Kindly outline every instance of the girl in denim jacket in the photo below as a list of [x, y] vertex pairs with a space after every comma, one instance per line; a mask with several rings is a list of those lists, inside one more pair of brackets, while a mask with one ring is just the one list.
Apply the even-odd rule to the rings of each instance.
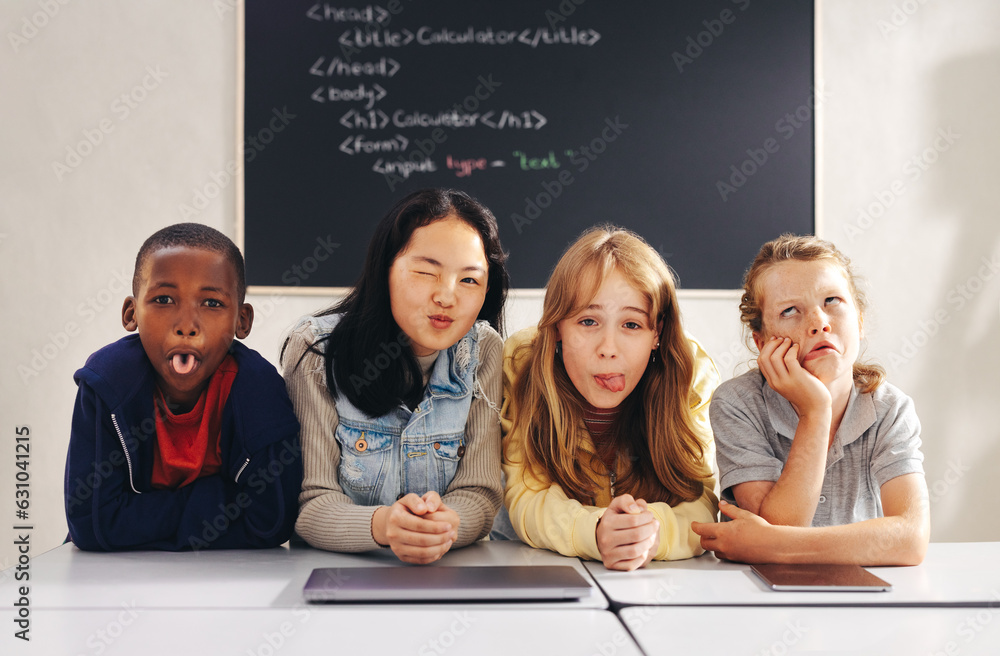
[[376, 227], [360, 278], [347, 298], [315, 316], [303, 317], [284, 344], [282, 360], [286, 384], [302, 428], [304, 476], [296, 532], [310, 544], [321, 549], [350, 552], [389, 547], [403, 562], [428, 563], [437, 560], [451, 548], [464, 546], [487, 535], [501, 502], [499, 401], [501, 394], [501, 315], [509, 281], [495, 218], [489, 210], [462, 192], [431, 189], [415, 192], [397, 203]]

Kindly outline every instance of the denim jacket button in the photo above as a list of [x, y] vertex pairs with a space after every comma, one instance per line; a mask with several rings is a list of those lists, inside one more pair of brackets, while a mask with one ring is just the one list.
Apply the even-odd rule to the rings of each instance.
[[364, 452], [367, 449], [368, 445], [364, 438], [359, 438], [355, 444], [355, 449], [360, 452]]
[[435, 450], [439, 450], [441, 446], [440, 442], [436, 442], [432, 445]]
[[460, 445], [457, 451], [457, 456], [460, 458], [464, 456], [465, 451], [465, 447], [464, 445]]

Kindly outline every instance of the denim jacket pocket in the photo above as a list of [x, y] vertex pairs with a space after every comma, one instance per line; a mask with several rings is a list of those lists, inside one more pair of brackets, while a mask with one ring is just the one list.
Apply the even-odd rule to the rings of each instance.
[[458, 439], [437, 441], [432, 444], [433, 453], [437, 458], [445, 461], [457, 463], [461, 458], [464, 453], [463, 439], [459, 438]]
[[380, 487], [390, 464], [393, 440], [391, 435], [371, 431], [352, 428], [341, 423], [336, 430], [336, 435], [341, 451], [341, 458], [338, 471], [340, 484], [344, 491], [357, 505], [373, 505], [376, 493]]
[[403, 456], [406, 461], [405, 467], [406, 487], [409, 491], [421, 494], [433, 490], [443, 496], [455, 475], [464, 450], [463, 440], [460, 435], [453, 438], [441, 437], [421, 444], [403, 443]]

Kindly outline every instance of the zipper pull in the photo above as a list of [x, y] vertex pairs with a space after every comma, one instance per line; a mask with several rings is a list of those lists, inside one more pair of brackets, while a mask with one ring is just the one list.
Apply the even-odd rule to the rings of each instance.
[[248, 457], [238, 471], [234, 479], [234, 482], [238, 483], [239, 477], [250, 462], [250, 458]]

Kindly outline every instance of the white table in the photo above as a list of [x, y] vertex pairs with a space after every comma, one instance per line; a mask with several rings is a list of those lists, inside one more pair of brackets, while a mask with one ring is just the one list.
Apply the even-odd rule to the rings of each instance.
[[31, 644], [12, 638], [11, 611], [0, 611], [0, 620], [5, 628], [0, 637], [0, 652], [54, 655], [94, 654], [135, 656], [186, 655], [292, 656], [299, 654], [355, 654], [371, 656], [410, 654], [424, 656], [475, 654], [506, 656], [529, 654], [614, 654], [618, 656], [641, 656], [641, 652], [613, 613], [601, 610], [571, 609], [526, 610], [478, 606], [454, 609], [426, 606], [393, 609], [382, 605], [362, 608], [303, 605], [293, 608], [245, 608], [238, 611], [221, 609], [119, 608], [59, 610], [49, 609], [32, 611]]
[[923, 564], [913, 567], [874, 567], [866, 568], [893, 585], [893, 590], [885, 592], [775, 592], [766, 587], [747, 565], [723, 562], [708, 554], [693, 559], [671, 562], [653, 562], [646, 569], [629, 572], [609, 571], [598, 562], [586, 562], [585, 566], [594, 577], [613, 605], [742, 605], [755, 606], [778, 605], [864, 606], [872, 605], [1000, 607], [1000, 542], [984, 543], [931, 543]]
[[[947, 655], [1000, 652], [1000, 543], [932, 544], [925, 563], [915, 568], [872, 568], [896, 587], [892, 593], [791, 593], [770, 591], [743, 565], [716, 561], [711, 555], [685, 561], [652, 564], [648, 569], [623, 573], [511, 542], [486, 542], [452, 552], [437, 565], [573, 565], [589, 579], [588, 570], [606, 592], [580, 602], [557, 603], [309, 605], [302, 601], [301, 588], [314, 567], [401, 566], [391, 553], [336, 554], [308, 548], [182, 553], [153, 552], [87, 553], [67, 544], [31, 560], [31, 644], [13, 638], [17, 581], [8, 573], [0, 585], [0, 623], [9, 628], [0, 635], [0, 653], [103, 654], [242, 654], [268, 656], [304, 653], [417, 654], [422, 656], [466, 653], [622, 655], [645, 653], [747, 654], [800, 652]], [[610, 599], [620, 618], [605, 610]]]
[[704, 607], [633, 606], [620, 610], [620, 617], [646, 654], [696, 654], [700, 656], [751, 654], [870, 654], [880, 656], [964, 656], [972, 654], [1000, 655], [1000, 608], [999, 604], [991, 608], [917, 608], [881, 607], [877, 608], [752, 606]]
[[[106, 553], [84, 552], [69, 543], [31, 559], [30, 597], [32, 609], [120, 609], [123, 603], [143, 608], [291, 608], [303, 604], [302, 588], [315, 567], [403, 566], [390, 550], [383, 550], [358, 554], [331, 553], [306, 546], [274, 549], [179, 552], [150, 551]], [[606, 609], [609, 604], [579, 560], [528, 547], [520, 542], [486, 541], [450, 552], [437, 563], [425, 566], [458, 565], [567, 565], [575, 567], [594, 587], [591, 596], [578, 601], [507, 604], [519, 608], [583, 608]], [[0, 604], [6, 606], [13, 602], [19, 582], [15, 581], [8, 570], [6, 579], [0, 585]]]

